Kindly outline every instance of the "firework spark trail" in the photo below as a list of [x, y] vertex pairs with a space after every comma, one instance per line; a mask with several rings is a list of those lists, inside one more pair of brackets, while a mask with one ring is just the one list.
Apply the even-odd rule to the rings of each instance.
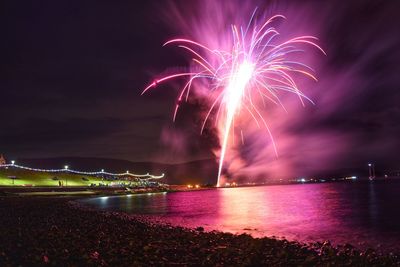
[[[291, 74], [298, 73], [317, 81], [311, 68], [305, 64], [287, 59], [291, 54], [303, 52], [295, 45], [310, 45], [315, 47], [325, 54], [321, 47], [315, 43], [316, 38], [312, 36], [304, 36], [296, 37], [282, 43], [274, 44], [274, 40], [279, 34], [277, 30], [269, 25], [276, 19], [286, 19], [281, 15], [274, 15], [259, 27], [254, 21], [256, 11], [254, 11], [248, 24], [245, 28], [232, 25], [231, 30], [232, 34], [230, 50], [212, 49], [198, 42], [188, 39], [172, 39], [163, 45], [175, 44], [189, 52], [193, 57], [192, 59], [197, 68], [187, 72], [173, 74], [156, 80], [143, 90], [143, 94], [160, 83], [173, 79], [183, 77], [190, 77], [180, 93], [174, 111], [174, 120], [175, 120], [179, 105], [186, 93], [186, 101], [195, 81], [203, 82], [207, 80], [212, 105], [204, 119], [201, 131], [202, 132], [212, 112], [217, 108], [216, 123], [220, 122], [222, 135], [220, 139], [222, 143], [220, 152], [217, 185], [219, 187], [229, 138], [236, 125], [234, 121], [236, 116], [240, 116], [242, 110], [248, 112], [258, 125], [264, 125], [269, 135], [277, 156], [277, 151], [275, 143], [269, 128], [257, 105], [258, 99], [262, 100], [263, 106], [265, 106], [264, 98], [285, 108], [279, 98], [278, 92], [284, 91], [296, 94], [304, 106], [304, 99], [313, 103], [310, 99], [301, 92]], [[241, 129], [241, 138], [243, 141], [243, 133]], [[222, 110], [224, 116], [219, 116]]]

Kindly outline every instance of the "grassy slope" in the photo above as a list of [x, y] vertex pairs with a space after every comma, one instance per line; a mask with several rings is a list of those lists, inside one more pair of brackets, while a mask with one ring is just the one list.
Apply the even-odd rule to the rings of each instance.
[[[112, 182], [107, 181], [103, 181], [101, 177], [97, 177], [84, 175], [63, 173], [55, 173], [35, 172], [26, 170], [14, 169], [8, 169], [0, 168], [0, 186], [19, 186], [23, 185], [42, 186], [59, 186], [59, 181], [51, 179], [56, 176], [61, 182], [62, 180], [65, 186], [67, 179], [68, 181], [68, 186], [89, 186], [93, 183], [97, 185], [100, 183], [104, 184], [108, 184]], [[14, 180], [14, 185], [13, 183], [13, 179], [10, 179], [9, 176], [15, 176], [18, 178]], [[82, 180], [82, 177], [86, 177], [89, 181]], [[113, 181], [116, 182], [125, 182], [123, 181]]]

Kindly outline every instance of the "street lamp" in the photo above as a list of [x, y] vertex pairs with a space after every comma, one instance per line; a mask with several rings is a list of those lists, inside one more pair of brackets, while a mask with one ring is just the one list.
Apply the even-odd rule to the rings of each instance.
[[[68, 165], [65, 165], [64, 168], [67, 172], [69, 167]], [[66, 176], [66, 186], [68, 186], [68, 176]]]
[[371, 168], [372, 164], [370, 163], [368, 163], [369, 178], [371, 181], [372, 173]]
[[370, 163], [368, 163], [368, 175], [369, 173], [368, 177], [370, 180], [372, 175], [371, 168], [372, 164]]
[[372, 180], [375, 178], [375, 167], [373, 163], [368, 163], [369, 171], [369, 179]]
[[14, 165], [15, 163], [14, 159], [13, 161], [12, 159], [11, 164]]

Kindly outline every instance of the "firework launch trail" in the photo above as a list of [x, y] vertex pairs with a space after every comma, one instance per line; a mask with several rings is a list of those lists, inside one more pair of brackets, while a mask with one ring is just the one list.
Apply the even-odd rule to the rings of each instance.
[[241, 139], [243, 144], [243, 133], [247, 130], [240, 128], [240, 123], [234, 122], [242, 117], [250, 115], [256, 125], [260, 128], [264, 128], [270, 139], [276, 155], [278, 154], [274, 139], [261, 110], [266, 108], [265, 102], [269, 101], [285, 109], [279, 95], [284, 92], [292, 93], [298, 96], [300, 102], [304, 105], [304, 100], [313, 103], [299, 88], [295, 80], [299, 75], [307, 77], [317, 81], [312, 68], [298, 60], [293, 60], [290, 55], [304, 53], [303, 47], [308, 46], [314, 47], [325, 54], [322, 48], [316, 43], [317, 38], [312, 36], [300, 36], [281, 42], [276, 41], [279, 33], [273, 25], [277, 20], [284, 20], [285, 16], [277, 14], [260, 24], [256, 22], [257, 9], [251, 16], [247, 25], [232, 25], [227, 31], [230, 35], [223, 37], [230, 41], [227, 47], [209, 47], [197, 41], [182, 38], [169, 40], [164, 45], [176, 45], [190, 53], [193, 64], [187, 72], [174, 73], [160, 78], [154, 81], [143, 90], [142, 94], [155, 87], [160, 83], [167, 82], [172, 79], [183, 78], [187, 79], [179, 94], [176, 104], [173, 117], [174, 122], [181, 102], [188, 99], [193, 87], [204, 86], [209, 90], [208, 97], [210, 101], [210, 107], [203, 120], [201, 133], [211, 117], [219, 131], [221, 145], [219, 160], [217, 187], [221, 186], [221, 180], [227, 148], [233, 139], [235, 128], [240, 130]]

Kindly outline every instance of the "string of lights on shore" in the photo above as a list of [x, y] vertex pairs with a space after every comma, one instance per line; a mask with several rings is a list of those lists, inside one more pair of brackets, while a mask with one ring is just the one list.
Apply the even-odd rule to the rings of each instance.
[[15, 161], [11, 161], [11, 164], [0, 164], [0, 168], [15, 168], [33, 171], [41, 172], [56, 173], [62, 172], [69, 173], [87, 175], [99, 175], [120, 176], [126, 176], [137, 177], [147, 179], [159, 179], [164, 178], [165, 174], [163, 173], [160, 175], [153, 175], [148, 173], [144, 174], [140, 174], [130, 173], [131, 172], [127, 171], [124, 173], [113, 173], [107, 172], [102, 169], [99, 171], [90, 172], [80, 171], [70, 169], [68, 165], [65, 165], [63, 169], [44, 169], [32, 168], [15, 164]]

